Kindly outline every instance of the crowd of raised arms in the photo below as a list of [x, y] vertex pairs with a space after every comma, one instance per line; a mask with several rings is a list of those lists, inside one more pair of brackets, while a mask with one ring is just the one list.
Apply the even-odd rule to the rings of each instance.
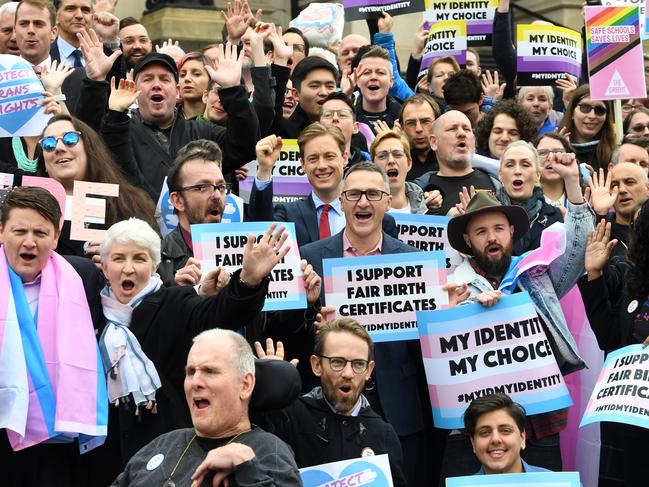
[[[516, 257], [539, 247], [545, 230], [560, 221], [566, 249], [548, 265], [527, 269], [509, 291], [528, 293], [559, 371], [566, 377], [596, 366], [585, 357], [602, 357], [629, 344], [649, 344], [649, 99], [622, 100], [622, 130], [614, 124], [614, 104], [592, 99], [586, 66], [581, 77], [566, 76], [546, 86], [519, 86], [509, 0], [500, 0], [495, 12], [492, 47], [497, 70], [482, 69], [479, 51], [469, 46], [463, 68], [452, 55], [433, 59], [427, 70], [419, 70], [428, 33], [423, 22], [403, 30], [415, 31], [406, 70], [395, 54], [394, 24], [409, 18], [384, 13], [367, 23], [367, 33], [344, 35], [337, 45], [314, 46], [298, 28], [273, 24], [244, 0], [226, 4], [212, 43], [191, 52], [172, 40], [155, 46], [140, 19], [115, 17], [117, 0], [26, 0], [0, 5], [0, 53], [21, 57], [41, 79], [43, 111], [50, 116], [40, 135], [0, 137], [0, 171], [12, 179], [0, 194], [0, 482], [8, 486], [302, 486], [299, 468], [387, 453], [394, 486], [437, 486], [456, 476], [565, 470], [566, 426], [577, 405], [532, 415], [503, 392], [468, 400], [463, 429], [441, 429], [434, 426], [422, 349], [419, 340], [373, 342], [366, 328], [350, 317], [337, 317], [326, 301], [323, 259], [410, 253], [419, 250], [398, 239], [399, 214], [448, 216], [447, 238], [462, 260], [446, 278], [449, 308], [474, 303], [491, 308], [505, 296], [500, 285]], [[206, 271], [194, 253], [191, 225], [221, 223], [244, 181], [248, 182], [243, 222], [273, 222], [259, 237], [245, 237], [243, 255], [235, 273], [222, 266]], [[644, 486], [649, 429], [604, 421], [592, 453], [599, 451], [599, 464], [594, 466], [600, 486]], [[294, 225], [306, 302], [304, 309], [263, 311], [273, 271], [290, 251], [284, 221]], [[86, 223], [84, 230], [99, 230], [103, 238], [79, 240], [71, 222], [76, 182], [119, 184], [119, 196], [105, 198], [105, 222]], [[290, 139], [310, 187], [309, 195], [281, 200], [274, 191], [275, 169]], [[571, 291], [579, 295], [595, 338], [587, 351], [578, 343], [559, 301]], [[178, 223], [170, 229], [159, 215], [167, 204]], [[643, 68], [649, 84], [649, 55]]]

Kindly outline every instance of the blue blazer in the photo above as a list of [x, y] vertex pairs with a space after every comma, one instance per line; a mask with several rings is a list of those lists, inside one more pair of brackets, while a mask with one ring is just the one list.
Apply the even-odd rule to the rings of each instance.
[[[279, 203], [273, 207], [273, 184], [272, 182], [260, 192], [253, 181], [248, 210], [248, 218], [252, 221], [286, 221], [295, 223], [297, 241], [299, 248], [310, 243], [319, 241], [319, 224], [316, 207], [310, 194], [302, 199], [286, 203]], [[394, 218], [386, 213], [383, 220], [383, 231], [396, 238], [399, 233]]]
[[[406, 341], [377, 343], [374, 347], [376, 365], [375, 370], [379, 398], [388, 422], [392, 424], [398, 435], [402, 437], [417, 433], [425, 429], [424, 414], [431, 415], [430, 401], [426, 391], [419, 387], [426, 381], [419, 341]], [[343, 257], [343, 231], [331, 237], [306, 245], [300, 249], [301, 257], [311, 264], [318, 274], [322, 276], [322, 259]], [[383, 232], [382, 254], [389, 254], [413, 252], [419, 251]], [[324, 288], [321, 292], [321, 300], [324, 304]]]

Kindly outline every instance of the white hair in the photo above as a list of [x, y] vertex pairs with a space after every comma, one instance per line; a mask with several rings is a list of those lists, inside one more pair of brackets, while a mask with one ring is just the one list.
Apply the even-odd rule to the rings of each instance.
[[536, 169], [540, 174], [541, 170], [537, 149], [534, 146], [534, 145], [528, 142], [522, 140], [518, 140], [509, 144], [505, 149], [502, 154], [500, 160], [500, 165], [501, 167], [509, 150], [516, 147], [524, 147], [530, 150], [532, 154], [532, 159], [534, 163]]
[[244, 378], [246, 374], [251, 373], [254, 377], [255, 373], [255, 358], [250, 346], [243, 336], [231, 330], [218, 328], [214, 328], [202, 332], [193, 338], [193, 343], [212, 342], [220, 344], [227, 338], [231, 340], [233, 345], [231, 355], [232, 363], [240, 378]]
[[10, 1], [0, 6], [0, 16], [4, 15], [5, 13], [9, 13], [13, 15], [15, 15], [19, 2], [15, 1]]
[[107, 231], [100, 247], [100, 254], [103, 262], [106, 260], [114, 243], [125, 244], [132, 243], [144, 249], [146, 249], [156, 266], [161, 262], [161, 240], [157, 233], [153, 230], [149, 224], [140, 219], [134, 218], [121, 221], [112, 225]]
[[542, 89], [545, 93], [548, 98], [549, 103], [552, 105], [554, 98], [554, 94], [552, 86], [546, 85], [542, 86], [521, 86], [519, 89], [518, 96], [517, 98], [518, 102], [522, 102], [526, 96], [527, 92], [533, 89]]

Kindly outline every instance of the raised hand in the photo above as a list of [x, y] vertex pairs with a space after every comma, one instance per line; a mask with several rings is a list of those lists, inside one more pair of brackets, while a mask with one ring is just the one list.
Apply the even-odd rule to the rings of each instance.
[[221, 89], [236, 86], [240, 84], [243, 61], [244, 53], [243, 49], [237, 57], [237, 46], [229, 42], [224, 45], [220, 44], [217, 50], [216, 56], [218, 68], [214, 69], [212, 66], [206, 65], [205, 67], [212, 80], [219, 85]]
[[335, 312], [335, 308], [331, 306], [322, 306], [319, 313], [317, 313], [314, 323], [314, 326], [316, 334], [320, 332], [323, 328], [325, 326], [326, 322], [333, 318], [333, 313]]
[[383, 120], [378, 120], [374, 122], [373, 121], [373, 126], [376, 132], [377, 136], [382, 133], [385, 132], [392, 130], [388, 124]]
[[378, 28], [380, 33], [390, 33], [394, 24], [394, 20], [392, 16], [390, 16], [387, 12], [381, 11], [381, 16], [378, 20]]
[[562, 99], [565, 106], [567, 106], [569, 103], [577, 86], [575, 82], [571, 76], [566, 73], [566, 79], [556, 79], [555, 83], [562, 91]]
[[57, 115], [63, 111], [61, 105], [57, 99], [50, 93], [44, 90], [41, 94], [44, 98], [40, 102], [41, 105], [44, 106], [44, 114]]
[[289, 60], [293, 54], [293, 48], [287, 45], [282, 38], [282, 27], [277, 27], [273, 24], [270, 24], [271, 28], [268, 39], [273, 45], [273, 54], [274, 58], [273, 63], [282, 66], [287, 66]]
[[588, 182], [588, 184], [590, 191], [590, 204], [597, 215], [606, 215], [611, 207], [612, 208], [618, 196], [619, 191], [619, 187], [613, 187], [611, 190], [611, 184], [612, 176], [610, 170], [605, 178], [603, 169], [599, 168], [599, 172], [594, 172]]
[[121, 112], [125, 112], [135, 101], [140, 94], [142, 90], [137, 90], [135, 82], [131, 80], [120, 79], [119, 84], [116, 83], [115, 77], [112, 77], [110, 82], [111, 90], [108, 105], [110, 110]]
[[190, 257], [182, 268], [178, 269], [174, 277], [175, 284], [180, 286], [187, 285], [194, 286], [200, 283], [202, 275], [200, 260]]
[[475, 301], [486, 307], [491, 307], [495, 305], [499, 301], [502, 296], [501, 291], [497, 290], [487, 291], [479, 294], [475, 297]]
[[432, 191], [424, 192], [424, 198], [426, 206], [430, 209], [436, 209], [441, 207], [443, 202], [443, 196], [439, 190], [434, 190]]
[[289, 246], [283, 247], [288, 235], [285, 231], [285, 227], [281, 227], [275, 232], [277, 224], [273, 223], [258, 243], [255, 243], [255, 239], [253, 235], [248, 235], [248, 240], [244, 249], [244, 253], [241, 273], [240, 278], [243, 282], [252, 287], [257, 287], [262, 281], [271, 271], [285, 256], [290, 250]]
[[88, 32], [84, 31], [77, 33], [77, 37], [80, 41], [80, 45], [86, 64], [85, 68], [88, 78], [97, 81], [105, 80], [106, 77], [116, 60], [123, 52], [119, 49], [113, 51], [110, 56], [106, 56], [103, 49], [103, 44], [99, 39], [95, 31], [91, 28]]
[[314, 304], [318, 299], [320, 295], [322, 282], [321, 277], [317, 274], [313, 268], [306, 260], [302, 260], [300, 265], [303, 273], [303, 277], [307, 298], [307, 303], [310, 305]]
[[203, 297], [215, 296], [229, 284], [231, 277], [231, 275], [225, 267], [220, 266], [207, 273], [206, 277], [201, 283], [199, 289], [199, 294]]
[[411, 53], [413, 57], [418, 58], [422, 57], [426, 42], [428, 38], [429, 32], [425, 27], [427, 21], [423, 20], [419, 25], [415, 34], [413, 43], [413, 47]]
[[255, 20], [255, 17], [253, 17], [247, 0], [242, 1], [238, 0], [235, 0], [233, 4], [229, 2], [227, 4], [227, 13], [221, 10], [221, 15], [225, 22], [228, 35], [228, 40], [233, 43], [237, 44], [246, 31], [247, 27], [251, 26]]
[[485, 70], [482, 76], [482, 88], [485, 95], [496, 99], [497, 100], [501, 100], [503, 96], [506, 83], [499, 84], [499, 75], [497, 70], [493, 71], [493, 75], [489, 70]]
[[353, 93], [356, 86], [359, 75], [359, 71], [358, 67], [353, 71], [346, 69], [343, 72], [340, 83], [340, 90], [348, 96], [352, 96]]
[[156, 43], [155, 48], [156, 52], [160, 52], [167, 48], [172, 47], [180, 47], [179, 42], [180, 41], [173, 41], [172, 38], [168, 38], [167, 40], [163, 42], [162, 46], [157, 45]]
[[270, 179], [272, 172], [274, 166], [278, 160], [283, 143], [281, 137], [271, 134], [258, 141], [255, 148], [258, 165], [257, 174], [257, 179], [264, 181]]
[[103, 12], [114, 13], [114, 12], [119, 0], [96, 0], [93, 7], [94, 12]]
[[41, 74], [40, 79], [43, 85], [44, 89], [52, 95], [56, 95], [61, 94], [61, 87], [64, 81], [74, 70], [73, 68], [64, 63], [60, 63], [54, 60], [49, 69], [46, 68]]
[[454, 283], [448, 283], [442, 286], [442, 290], [446, 291], [448, 295], [449, 302], [448, 307], [450, 308], [455, 307], [470, 297], [471, 292], [469, 289], [467, 284], [465, 283], [459, 286]]
[[580, 173], [575, 154], [571, 153], [550, 153], [548, 156], [548, 162], [545, 167], [550, 167], [564, 179], [565, 194], [569, 202], [573, 204], [582, 204], [584, 200], [579, 182], [579, 177]]
[[[254, 347], [258, 358], [262, 360], [284, 360], [285, 355], [283, 343], [281, 341], [277, 341], [276, 347], [274, 346], [272, 338], [266, 338], [266, 350], [264, 350], [261, 343], [257, 341], [254, 342]], [[295, 367], [299, 363], [298, 359], [294, 359], [289, 362]]]
[[611, 228], [611, 223], [601, 219], [594, 231], [589, 234], [586, 248], [584, 264], [588, 277], [589, 282], [601, 276], [604, 268], [610, 257], [611, 252], [617, 243], [617, 239], [610, 240]]
[[97, 34], [99, 39], [103, 43], [108, 43], [119, 42], [119, 18], [107, 11], [101, 11], [93, 13], [93, 27]]

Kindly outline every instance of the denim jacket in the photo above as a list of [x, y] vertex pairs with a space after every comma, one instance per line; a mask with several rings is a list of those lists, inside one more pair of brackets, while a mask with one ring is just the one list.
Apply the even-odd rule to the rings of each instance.
[[[519, 277], [517, 284], [519, 289], [528, 292], [539, 316], [545, 325], [546, 335], [551, 344], [556, 360], [563, 375], [578, 371], [587, 366], [580, 356], [576, 343], [569, 330], [560, 305], [559, 301], [575, 284], [584, 272], [584, 258], [588, 235], [594, 228], [593, 212], [587, 204], [575, 205], [568, 202], [565, 224], [567, 246], [564, 253], [547, 266], [539, 266], [528, 270]], [[494, 290], [485, 278], [476, 273], [466, 258], [448, 280], [456, 284], [467, 283], [471, 292], [470, 301], [479, 293]]]

